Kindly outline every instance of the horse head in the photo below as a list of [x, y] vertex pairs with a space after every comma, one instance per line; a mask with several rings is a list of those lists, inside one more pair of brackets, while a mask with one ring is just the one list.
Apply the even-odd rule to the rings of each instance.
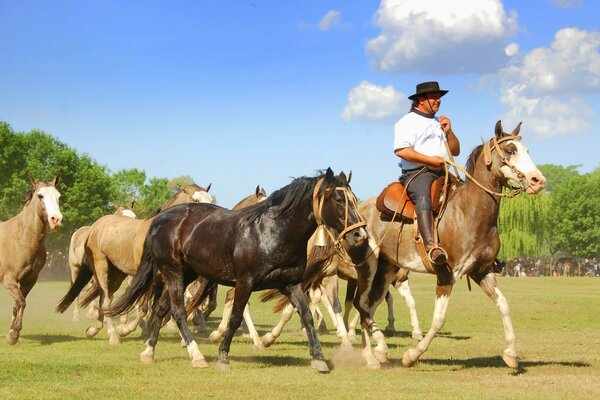
[[504, 185], [512, 188], [521, 189], [530, 194], [538, 194], [544, 187], [546, 179], [529, 156], [528, 150], [520, 141], [522, 136], [519, 136], [521, 124], [520, 122], [510, 135], [504, 132], [500, 120], [495, 125], [495, 136], [484, 144], [483, 152], [486, 165], [491, 168], [492, 172], [502, 181]]
[[203, 188], [195, 184], [191, 184], [181, 188], [182, 192], [189, 196], [190, 200], [189, 202], [204, 203], [213, 203], [213, 197], [207, 192], [210, 190], [212, 183], [210, 183], [207, 188]]
[[327, 225], [337, 236], [336, 243], [345, 242], [350, 248], [359, 247], [365, 244], [367, 240], [367, 233], [365, 229], [366, 223], [358, 211], [358, 204], [355, 196], [350, 187], [346, 176], [343, 171], [336, 177], [330, 167], [325, 174], [320, 178], [315, 187], [313, 195], [313, 208], [318, 226]]
[[63, 216], [60, 210], [59, 199], [61, 195], [57, 189], [57, 186], [60, 180], [59, 174], [54, 179], [48, 182], [39, 181], [33, 177], [30, 177], [30, 181], [33, 187], [28, 200], [35, 202], [39, 201], [38, 209], [41, 213], [42, 217], [46, 219], [51, 230], [55, 230], [61, 227]]
[[115, 214], [118, 215], [135, 219], [137, 218], [137, 216], [133, 210], [133, 208], [135, 204], [136, 199], [134, 198], [130, 204], [131, 205], [125, 206], [118, 203], [115, 203], [116, 209]]

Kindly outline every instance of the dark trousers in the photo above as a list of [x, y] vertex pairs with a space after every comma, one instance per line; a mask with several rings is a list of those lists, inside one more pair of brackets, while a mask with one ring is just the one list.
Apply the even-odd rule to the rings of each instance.
[[434, 181], [444, 174], [444, 170], [438, 171], [420, 168], [422, 169], [403, 171], [403, 174], [399, 177], [399, 181], [407, 188], [407, 194], [415, 207], [417, 213], [425, 211], [432, 211], [431, 191], [431, 187]]

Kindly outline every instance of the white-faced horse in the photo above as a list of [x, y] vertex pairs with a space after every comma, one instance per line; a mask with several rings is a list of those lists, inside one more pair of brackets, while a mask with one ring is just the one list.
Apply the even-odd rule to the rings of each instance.
[[[507, 346], [503, 353], [503, 359], [508, 366], [515, 368], [518, 364], [515, 336], [507, 300], [498, 287], [492, 265], [498, 253], [500, 246], [497, 222], [501, 197], [508, 194], [502, 192], [503, 188], [517, 188], [510, 195], [524, 191], [529, 194], [537, 194], [544, 188], [545, 178], [532, 161], [525, 146], [520, 141], [520, 125], [510, 134], [504, 133], [499, 120], [493, 137], [473, 150], [469, 158], [466, 171], [468, 179], [450, 196], [438, 226], [440, 243], [448, 253], [448, 265], [436, 269], [437, 281], [435, 305], [432, 326], [417, 346], [406, 351], [403, 357], [403, 364], [408, 367], [415, 364], [445, 323], [448, 304], [454, 282], [466, 275], [476, 282], [490, 299], [498, 306], [502, 318]], [[387, 358], [387, 347], [382, 333], [373, 320], [375, 309], [382, 300], [399, 267], [422, 273], [428, 272], [416, 247], [412, 225], [393, 222], [381, 216], [374, 198], [361, 203], [359, 210], [366, 220], [372, 254], [367, 260], [358, 266], [358, 289], [354, 304], [360, 312], [364, 347], [363, 354], [369, 367], [378, 368]], [[370, 342], [371, 336], [378, 342], [374, 353], [371, 348]]]
[[17, 344], [22, 328], [22, 320], [28, 294], [37, 281], [38, 276], [46, 261], [46, 255], [45, 240], [49, 230], [57, 229], [61, 226], [63, 217], [60, 210], [59, 203], [60, 194], [56, 187], [60, 181], [58, 176], [51, 181], [43, 182], [31, 178], [32, 189], [28, 194], [24, 208], [19, 214], [4, 222], [0, 222], [0, 280], [15, 302], [10, 330], [6, 336], [6, 342], [12, 345]]

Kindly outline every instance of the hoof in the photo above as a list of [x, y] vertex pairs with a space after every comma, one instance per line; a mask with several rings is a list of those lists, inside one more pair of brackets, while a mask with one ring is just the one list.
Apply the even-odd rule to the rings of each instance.
[[150, 364], [154, 363], [154, 357], [146, 354], [141, 353], [143, 354], [140, 354], [140, 362], [143, 364]]
[[6, 338], [5, 339], [7, 344], [12, 345], [17, 345], [18, 343], [19, 336], [17, 335], [15, 335], [11, 332], [9, 332], [6, 336]]
[[392, 337], [394, 336], [396, 332], [394, 328], [392, 327], [386, 327], [384, 331], [383, 332], [385, 337]]
[[264, 350], [265, 348], [264, 343], [263, 345], [262, 341], [258, 341], [260, 342], [256, 342], [253, 344], [253, 348], [256, 350]]
[[124, 337], [130, 334], [132, 332], [128, 330], [126, 326], [118, 326], [116, 330], [119, 337]]
[[381, 363], [375, 359], [373, 358], [374, 359], [367, 360], [367, 368], [372, 370], [381, 369]]
[[312, 361], [311, 359], [311, 367], [321, 373], [326, 373], [330, 372], [329, 366], [328, 366], [326, 361], [324, 360], [317, 360], [313, 359]]
[[222, 337], [220, 333], [217, 331], [212, 331], [208, 337], [210, 342], [214, 343], [218, 342], [221, 337]]
[[112, 345], [119, 345], [120, 343], [120, 341], [119, 336], [114, 336], [110, 338], [109, 339], [109, 344]]
[[518, 368], [518, 358], [516, 355], [512, 355], [507, 351], [505, 350], [502, 357], [504, 362], [509, 368], [516, 369]]
[[216, 366], [217, 369], [221, 371], [229, 371], [231, 368], [228, 362], [217, 361]]
[[418, 341], [422, 340], [424, 337], [422, 332], [413, 332], [412, 334], [412, 338]]
[[373, 353], [376, 359], [381, 363], [387, 363], [388, 361], [388, 355], [386, 350], [386, 352], [375, 349]]
[[192, 367], [195, 368], [207, 368], [208, 366], [204, 358], [199, 358], [201, 359], [192, 360]]
[[409, 349], [408, 351], [407, 349], [403, 355], [402, 362], [403, 366], [408, 368], [413, 367], [416, 363], [417, 359], [418, 359], [414, 353], [416, 351], [413, 349]]
[[274, 335], [271, 333], [266, 333], [262, 338], [262, 342], [264, 346], [265, 347], [269, 347], [274, 343], [275, 339]]
[[93, 327], [88, 327], [85, 332], [87, 338], [91, 339], [94, 338], [99, 331], [97, 328]]
[[78, 313], [77, 315], [73, 315], [72, 321], [74, 322], [78, 322], [80, 321], [80, 317]]

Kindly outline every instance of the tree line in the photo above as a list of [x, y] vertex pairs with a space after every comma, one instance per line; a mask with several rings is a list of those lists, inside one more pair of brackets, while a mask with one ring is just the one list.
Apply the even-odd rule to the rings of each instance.
[[[68, 245], [71, 233], [80, 226], [89, 225], [103, 215], [114, 212], [116, 203], [128, 204], [136, 199], [135, 211], [138, 217], [145, 217], [163, 204], [176, 192], [179, 185], [183, 186], [193, 182], [189, 175], [171, 179], [156, 177], [147, 177], [145, 172], [137, 169], [125, 169], [113, 172], [107, 167], [99, 164], [87, 154], [80, 154], [54, 137], [39, 130], [24, 133], [15, 131], [6, 123], [0, 121], [0, 220], [5, 220], [17, 214], [23, 207], [25, 195], [29, 187], [29, 176], [33, 176], [39, 180], [48, 180], [60, 172], [61, 209], [64, 215], [64, 228], [49, 237], [47, 244], [50, 250], [65, 250]], [[520, 195], [515, 198], [502, 200], [498, 225], [502, 244], [499, 257], [507, 259], [526, 257], [532, 258], [566, 256], [592, 258], [600, 256], [600, 167], [587, 174], [580, 174], [575, 166], [541, 165], [540, 169], [548, 179], [545, 191], [536, 196]]]
[[63, 228], [49, 236], [46, 244], [49, 251], [66, 251], [72, 232], [81, 226], [89, 225], [102, 216], [114, 212], [117, 204], [128, 205], [135, 199], [134, 211], [138, 217], [144, 218], [166, 202], [178, 190], [178, 186], [183, 186], [194, 182], [188, 175], [171, 179], [160, 177], [147, 177], [145, 172], [137, 169], [124, 169], [114, 172], [107, 167], [99, 164], [87, 154], [80, 154], [54, 137], [39, 130], [34, 130], [26, 133], [16, 132], [6, 123], [0, 121], [0, 220], [6, 220], [20, 212], [24, 205], [24, 199], [30, 187], [30, 176], [46, 181], [60, 173], [61, 180], [59, 185], [61, 209], [64, 217]]

